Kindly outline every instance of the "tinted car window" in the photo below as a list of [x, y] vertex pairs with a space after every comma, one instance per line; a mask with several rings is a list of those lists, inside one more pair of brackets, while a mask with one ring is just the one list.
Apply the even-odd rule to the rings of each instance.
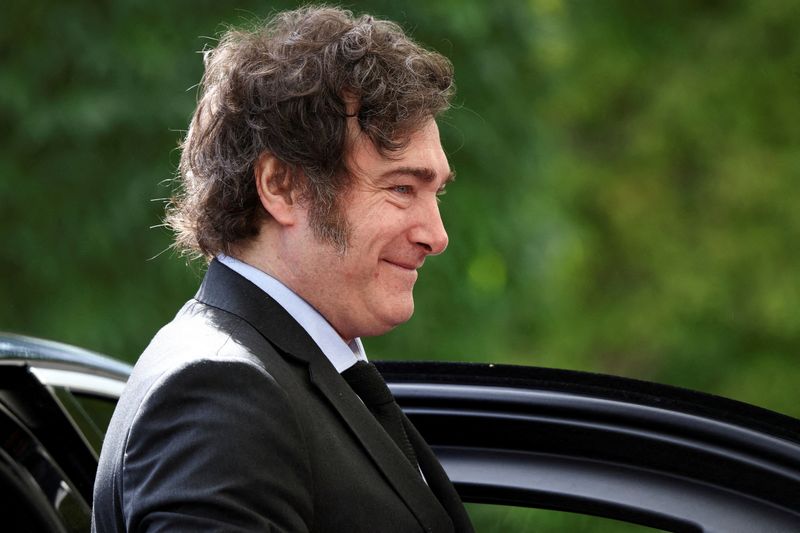
[[63, 387], [52, 387], [51, 389], [55, 397], [96, 455], [99, 455], [104, 437], [116, 404], [116, 400], [105, 397], [72, 391]]
[[116, 401], [109, 398], [97, 396], [78, 393], [73, 393], [75, 398], [100, 432], [104, 435], [110, 422], [114, 409], [116, 405]]

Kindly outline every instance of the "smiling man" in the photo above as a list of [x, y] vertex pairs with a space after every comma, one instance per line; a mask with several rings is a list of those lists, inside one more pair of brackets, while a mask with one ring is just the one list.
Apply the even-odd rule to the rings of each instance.
[[452, 175], [440, 143], [438, 129], [432, 117], [405, 140], [405, 146], [388, 157], [380, 153], [353, 118], [348, 121], [348, 131], [353, 132], [345, 159], [353, 182], [342, 198], [342, 238], [339, 244], [321, 241], [314, 229], [308, 208], [300, 198], [272, 183], [279, 162], [273, 154], [263, 154], [256, 166], [256, 183], [261, 204], [272, 216], [272, 222], [262, 230], [260, 237], [240, 246], [237, 254], [240, 259], [279, 280], [316, 309], [344, 340], [349, 341], [360, 336], [379, 335], [408, 320], [413, 312], [413, 287], [426, 256], [442, 253], [447, 245], [447, 236], [439, 214], [438, 199]]
[[394, 24], [332, 8], [305, 8], [280, 14], [257, 30], [228, 32], [208, 54], [198, 105], [183, 147], [180, 171], [184, 189], [167, 214], [180, 248], [209, 259], [209, 268], [198, 292], [156, 336], [137, 363], [109, 427], [98, 467], [93, 516], [94, 531], [195, 531], [444, 532], [473, 530], [464, 508], [433, 453], [399, 409], [375, 368], [368, 362], [359, 337], [383, 334], [412, 317], [413, 288], [426, 257], [444, 252], [448, 242], [437, 201], [452, 176], [434, 118], [448, 107], [452, 91], [452, 67], [444, 57], [419, 47]]

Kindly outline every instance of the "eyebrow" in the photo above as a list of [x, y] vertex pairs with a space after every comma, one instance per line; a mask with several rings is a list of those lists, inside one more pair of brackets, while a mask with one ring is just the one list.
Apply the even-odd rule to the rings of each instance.
[[[436, 172], [427, 167], [400, 167], [388, 171], [381, 176], [381, 178], [387, 178], [397, 176], [409, 175], [427, 183], [433, 182], [436, 177]], [[443, 186], [454, 181], [455, 179], [455, 172], [451, 170], [443, 182]]]

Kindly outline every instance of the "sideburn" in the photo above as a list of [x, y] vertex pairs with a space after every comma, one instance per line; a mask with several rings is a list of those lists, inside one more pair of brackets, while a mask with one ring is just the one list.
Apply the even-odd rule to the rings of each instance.
[[347, 218], [341, 201], [342, 196], [334, 194], [326, 194], [327, 198], [314, 198], [309, 201], [309, 223], [316, 238], [322, 243], [332, 245], [340, 256], [346, 255], [351, 232], [351, 226]]

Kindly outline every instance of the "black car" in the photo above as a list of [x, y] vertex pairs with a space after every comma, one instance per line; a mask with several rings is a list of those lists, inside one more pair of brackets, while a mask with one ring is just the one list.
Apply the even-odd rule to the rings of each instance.
[[[800, 531], [800, 420], [749, 405], [697, 392], [618, 377], [570, 371], [504, 365], [383, 362], [378, 365], [399, 402], [434, 449], [479, 526], [491, 522], [493, 531], [539, 531], [536, 523], [502, 522], [509, 513], [524, 513], [518, 508], [538, 508], [596, 516], [672, 531], [779, 532]], [[85, 531], [89, 530], [92, 486], [103, 435], [131, 367], [94, 353], [61, 344], [12, 335], [0, 335], [0, 487], [3, 531]], [[618, 522], [608, 528], [613, 532], [624, 526]]]

